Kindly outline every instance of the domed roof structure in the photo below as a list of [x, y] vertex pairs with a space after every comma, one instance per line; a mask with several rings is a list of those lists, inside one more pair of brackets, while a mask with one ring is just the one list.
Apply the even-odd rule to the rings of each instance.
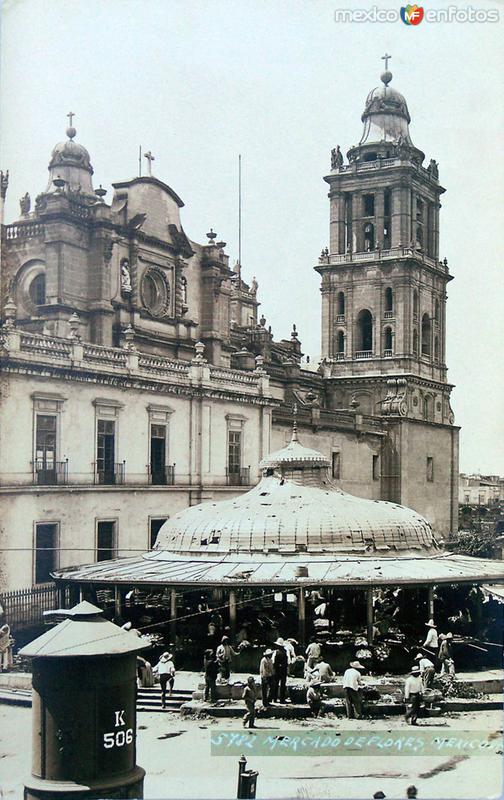
[[396, 142], [401, 137], [403, 143], [413, 146], [408, 127], [411, 120], [406, 101], [401, 93], [388, 85], [392, 78], [392, 73], [388, 71], [381, 76], [384, 85], [372, 89], [366, 99], [364, 111], [361, 118], [364, 123], [364, 129], [360, 144], [375, 142]]
[[53, 182], [56, 178], [64, 180], [66, 187], [75, 192], [79, 191], [88, 195], [94, 195], [91, 177], [93, 173], [89, 152], [84, 146], [74, 141], [77, 132], [74, 126], [69, 126], [66, 131], [68, 139], [55, 145], [52, 152], [49, 167], [49, 180], [46, 192], [53, 192], [57, 189]]
[[195, 586], [275, 586], [318, 585], [367, 587], [380, 585], [504, 581], [504, 565], [500, 562], [447, 553], [439, 548], [429, 523], [413, 510], [391, 502], [369, 500], [353, 496], [339, 489], [328, 476], [329, 461], [322, 453], [300, 445], [294, 429], [292, 440], [287, 446], [267, 456], [260, 465], [264, 475], [259, 484], [240, 496], [220, 502], [209, 501], [187, 508], [173, 516], [160, 529], [154, 549], [139, 556], [68, 568], [52, 573], [57, 581], [96, 585]]
[[429, 523], [414, 511], [389, 502], [367, 500], [345, 493], [332, 482], [328, 474], [329, 461], [322, 453], [301, 446], [294, 431], [293, 440], [284, 448], [268, 456], [261, 464], [263, 476], [259, 484], [244, 495], [222, 502], [207, 502], [181, 511], [163, 525], [157, 539], [156, 550], [195, 555], [234, 553], [254, 560], [268, 553], [276, 553], [287, 558], [303, 553], [306, 558], [323, 555], [335, 557], [340, 554], [358, 554], [365, 558], [377, 554], [394, 557], [398, 554], [438, 551]]

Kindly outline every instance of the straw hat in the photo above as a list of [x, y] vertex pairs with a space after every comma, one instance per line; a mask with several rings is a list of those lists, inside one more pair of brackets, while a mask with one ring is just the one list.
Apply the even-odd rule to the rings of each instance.
[[352, 668], [361, 670], [365, 670], [365, 666], [361, 665], [359, 661], [353, 661], [348, 665]]
[[412, 675], [413, 674], [419, 674], [420, 672], [420, 668], [417, 666], [413, 666], [410, 671]]
[[229, 641], [229, 637], [225, 635], [224, 635], [221, 640], [221, 643], [224, 643]]
[[269, 648], [265, 650], [264, 653], [265, 656], [271, 656], [273, 653], [273, 651]]
[[446, 637], [446, 635], [444, 634], [439, 634], [438, 639], [441, 640], [445, 639]]
[[164, 652], [161, 656], [160, 660], [163, 661], [167, 661], [173, 658], [173, 654], [168, 652]]
[[446, 635], [447, 640], [448, 639], [452, 639], [453, 638], [453, 634], [450, 632], [449, 631]]
[[283, 638], [279, 637], [274, 643], [274, 645], [283, 646], [281, 647], [285, 646], [285, 643]]
[[422, 653], [418, 653], [415, 657], [415, 660], [418, 660], [424, 658], [424, 655]]
[[425, 625], [432, 628], [436, 628], [437, 627], [433, 619], [430, 619], [429, 621], [425, 623]]

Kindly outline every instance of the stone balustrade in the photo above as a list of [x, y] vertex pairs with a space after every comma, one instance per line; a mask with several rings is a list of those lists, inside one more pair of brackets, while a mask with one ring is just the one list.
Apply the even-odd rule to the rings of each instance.
[[34, 221], [25, 221], [27, 222], [16, 223], [4, 226], [3, 229], [3, 235], [5, 240], [8, 241], [38, 237], [44, 235], [44, 227], [43, 223]]
[[112, 369], [117, 375], [134, 375], [139, 378], [163, 380], [179, 384], [196, 385], [212, 385], [220, 391], [245, 392], [250, 395], [269, 396], [269, 376], [263, 371], [247, 371], [215, 366], [207, 363], [203, 357], [199, 362], [197, 358], [190, 362], [142, 353], [134, 349], [109, 347], [81, 341], [79, 337], [71, 338], [62, 338], [22, 331], [14, 325], [5, 325], [0, 330], [0, 347], [3, 351], [3, 357], [20, 359], [27, 362], [40, 360], [45, 364], [53, 362], [71, 369], [104, 370], [108, 375]]

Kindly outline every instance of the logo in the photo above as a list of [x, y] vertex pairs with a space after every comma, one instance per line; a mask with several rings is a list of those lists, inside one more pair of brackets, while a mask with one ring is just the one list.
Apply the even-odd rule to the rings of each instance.
[[401, 7], [400, 12], [401, 19], [405, 25], [412, 25], [416, 26], [421, 22], [424, 16], [424, 11], [423, 7], [419, 7], [415, 4], [416, 5], [408, 5], [405, 7]]

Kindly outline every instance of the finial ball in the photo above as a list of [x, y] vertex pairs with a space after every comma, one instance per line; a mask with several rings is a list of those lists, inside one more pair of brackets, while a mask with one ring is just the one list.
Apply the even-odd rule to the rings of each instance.
[[382, 82], [387, 86], [390, 82], [392, 79], [392, 73], [388, 70], [387, 70], [382, 73], [380, 77]]
[[77, 132], [75, 128], [76, 127], [70, 126], [66, 129], [66, 135], [67, 135], [69, 139], [73, 139], [76, 135]]

